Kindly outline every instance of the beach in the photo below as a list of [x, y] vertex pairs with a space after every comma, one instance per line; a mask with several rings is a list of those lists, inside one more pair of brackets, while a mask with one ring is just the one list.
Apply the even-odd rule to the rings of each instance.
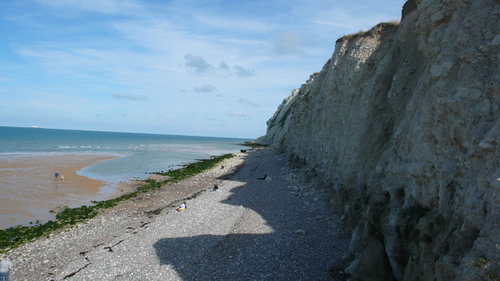
[[[335, 266], [347, 251], [349, 239], [338, 226], [338, 218], [332, 216], [326, 202], [326, 194], [316, 186], [305, 181], [304, 176], [288, 167], [286, 159], [268, 148], [247, 153], [237, 153], [235, 157], [223, 161], [219, 166], [184, 180], [141, 194], [135, 198], [122, 202], [116, 207], [104, 210], [101, 214], [87, 222], [29, 243], [11, 251], [9, 255], [13, 258], [14, 268], [11, 274], [12, 280], [282, 280], [341, 280]], [[182, 202], [186, 202], [187, 208], [177, 213], [176, 208]], [[214, 184], [219, 186], [218, 191], [211, 191]]]
[[[0, 201], [0, 229], [39, 222], [44, 223], [55, 218], [53, 211], [67, 206], [72, 208], [84, 205], [91, 205], [93, 201], [100, 201], [117, 197], [134, 188], [129, 183], [147, 178], [151, 173], [175, 169], [185, 164], [212, 156], [238, 152], [243, 139], [151, 134], [50, 129], [38, 129], [0, 126]], [[57, 182], [55, 176], [56, 170], [59, 175]]]
[[[50, 211], [64, 206], [75, 207], [82, 205], [88, 205], [93, 200], [103, 200], [118, 196], [124, 192], [129, 191], [126, 185], [104, 193], [101, 189], [106, 182], [92, 179], [76, 173], [83, 168], [115, 158], [115, 156], [96, 154], [45, 154], [35, 155], [27, 154], [0, 158], [0, 186], [2, 187], [0, 195], [1, 200], [0, 211], [0, 228], [6, 228], [20, 224], [26, 225], [37, 220], [45, 221], [55, 218]], [[54, 174], [57, 170], [59, 174], [57, 182]]]

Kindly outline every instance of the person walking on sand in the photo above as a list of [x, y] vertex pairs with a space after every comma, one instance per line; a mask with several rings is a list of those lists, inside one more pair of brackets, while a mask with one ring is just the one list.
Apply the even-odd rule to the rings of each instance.
[[9, 281], [9, 273], [12, 267], [11, 257], [5, 257], [0, 263], [0, 281]]
[[64, 181], [64, 175], [61, 175], [61, 181]]
[[59, 172], [57, 170], [55, 173], [55, 181], [57, 181], [59, 176]]
[[217, 191], [218, 190], [218, 186], [219, 185], [215, 184], [212, 190], [213, 191]]

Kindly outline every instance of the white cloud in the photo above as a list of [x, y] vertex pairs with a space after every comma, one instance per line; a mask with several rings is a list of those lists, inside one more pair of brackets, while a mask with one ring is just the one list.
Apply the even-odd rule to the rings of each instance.
[[261, 106], [257, 104], [249, 101], [247, 98], [240, 98], [239, 97], [238, 102], [241, 103], [253, 106], [254, 107], [259, 107]]
[[234, 112], [229, 112], [228, 115], [234, 117], [245, 117], [249, 116], [249, 114], [245, 112], [236, 111]]
[[215, 29], [224, 30], [231, 32], [243, 33], [244, 32], [252, 32], [263, 33], [268, 32], [276, 27], [276, 24], [271, 23], [262, 21], [257, 19], [246, 19], [241, 17], [231, 16], [230, 14], [226, 14], [223, 18], [218, 15], [208, 16], [210, 15], [204, 15], [195, 12], [193, 16], [200, 24], [201, 26], [208, 27]]
[[[382, 0], [365, 1], [355, 0], [349, 2], [320, 0], [314, 5], [305, 5], [297, 0], [283, 0], [228, 2], [189, 0], [177, 1], [114, 0], [22, 0], [13, 5], [8, 1], [0, 1], [0, 28], [4, 32], [5, 48], [1, 49], [0, 79], [2, 83], [2, 106], [11, 107], [10, 113], [21, 107], [35, 117], [44, 118], [44, 110], [55, 107], [50, 113], [51, 118], [67, 121], [66, 129], [100, 115], [100, 120], [85, 125], [87, 129], [114, 130], [124, 127], [124, 121], [115, 117], [127, 111], [127, 130], [182, 134], [257, 137], [265, 132], [265, 122], [291, 90], [299, 86], [314, 72], [319, 71], [333, 52], [335, 40], [341, 36], [398, 16], [404, 0], [390, 0], [388, 5], [381, 5]], [[204, 120], [214, 118], [227, 126], [216, 130], [208, 130]], [[150, 116], [147, 123], [140, 123], [141, 116]], [[395, 12], [384, 18], [388, 9]], [[251, 117], [245, 112], [251, 106]], [[110, 98], [123, 100], [110, 103]], [[35, 93], [51, 93], [49, 97]], [[226, 97], [217, 100], [214, 96]]]
[[148, 99], [147, 96], [137, 95], [130, 95], [126, 94], [116, 93], [117, 94], [113, 94], [113, 97], [118, 99], [122, 99], [137, 100], [144, 101]]
[[298, 55], [303, 56], [307, 54], [303, 47], [306, 40], [304, 36], [302, 36], [293, 30], [287, 31], [275, 34], [273, 44], [273, 53], [277, 55]]
[[236, 76], [241, 77], [247, 77], [252, 76], [254, 75], [254, 71], [246, 69], [238, 65], [233, 66], [233, 68], [235, 72]]
[[314, 23], [318, 23], [316, 24], [331, 26], [339, 27], [343, 28], [348, 27], [350, 26], [346, 24], [346, 23], [334, 21], [311, 21]]
[[221, 62], [219, 66], [221, 68], [227, 70], [230, 68], [225, 62]]
[[195, 86], [194, 91], [199, 92], [204, 92], [208, 93], [217, 91], [216, 87], [212, 85], [208, 84], [204, 84], [206, 85], [196, 87]]
[[208, 73], [213, 71], [213, 67], [211, 64], [207, 63], [203, 57], [189, 54], [186, 54], [184, 57], [186, 61], [186, 66], [192, 69], [193, 69], [196, 74], [201, 74]]
[[119, 0], [102, 0], [98, 1], [90, 0], [36, 0], [36, 1], [45, 5], [55, 7], [55, 8], [76, 10], [93, 12], [112, 15], [119, 14], [139, 14], [144, 11], [143, 7], [139, 3], [135, 1]]

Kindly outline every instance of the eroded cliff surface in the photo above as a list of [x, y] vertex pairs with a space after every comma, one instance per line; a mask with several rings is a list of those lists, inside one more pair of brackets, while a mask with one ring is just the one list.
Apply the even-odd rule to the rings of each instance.
[[312, 75], [302, 87], [293, 91], [268, 122], [268, 132], [261, 142], [266, 142], [307, 164], [311, 172], [331, 193], [331, 204], [334, 211], [343, 216], [345, 224], [354, 230], [346, 266], [353, 280], [466, 280], [498, 280], [500, 276], [500, 82], [500, 2], [496, 0], [415, 0], [405, 3], [400, 24], [380, 24], [364, 34], [349, 36], [337, 40], [334, 53], [321, 71]]

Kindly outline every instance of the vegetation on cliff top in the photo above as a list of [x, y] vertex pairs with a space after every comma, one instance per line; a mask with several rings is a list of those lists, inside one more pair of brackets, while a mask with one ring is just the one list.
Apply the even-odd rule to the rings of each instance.
[[337, 40], [338, 41], [345, 40], [357, 37], [361, 37], [364, 36], [370, 32], [375, 30], [387, 27], [398, 27], [400, 23], [399, 21], [395, 20], [387, 22], [381, 22], [371, 29], [367, 31], [363, 31], [362, 29], [356, 33], [349, 34], [342, 37]]

